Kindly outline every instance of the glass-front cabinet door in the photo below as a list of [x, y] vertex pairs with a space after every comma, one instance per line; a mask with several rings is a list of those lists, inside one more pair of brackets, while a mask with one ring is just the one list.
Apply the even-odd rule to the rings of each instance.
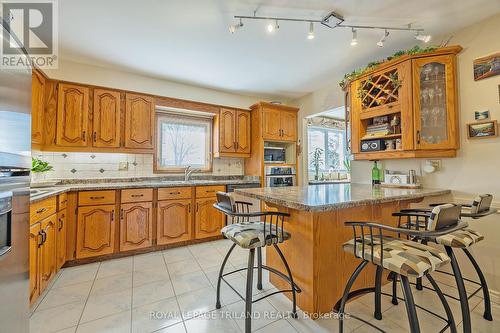
[[412, 60], [413, 72], [415, 139], [415, 147], [418, 149], [453, 149], [457, 148], [458, 142], [458, 133], [455, 132], [457, 119], [456, 107], [455, 64], [452, 54], [440, 56], [426, 57]]

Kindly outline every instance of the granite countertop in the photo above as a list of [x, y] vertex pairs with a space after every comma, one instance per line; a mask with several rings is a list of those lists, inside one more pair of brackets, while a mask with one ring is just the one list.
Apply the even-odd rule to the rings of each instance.
[[83, 183], [74, 183], [72, 182], [54, 186], [46, 187], [33, 187], [32, 185], [30, 202], [32, 203], [37, 202], [52, 196], [72, 191], [99, 190], [131, 189], [136, 188], [150, 188], [173, 187], [203, 186], [206, 185], [225, 185], [248, 184], [260, 184], [260, 179], [253, 177], [233, 177], [228, 179], [194, 179], [189, 181], [152, 179], [153, 180], [141, 180], [137, 181], [133, 179], [129, 181], [122, 180], [122, 181], [109, 180], [108, 182], [104, 180], [100, 180], [97, 182], [91, 182], [91, 180], [87, 180]]
[[299, 210], [317, 212], [334, 210], [353, 207], [370, 204], [375, 204], [399, 200], [416, 199], [431, 196], [445, 195], [451, 193], [451, 190], [439, 189], [408, 189], [386, 188], [374, 188], [370, 185], [360, 184], [326, 184], [321, 186], [315, 185], [292, 187], [274, 187], [262, 188], [236, 189], [234, 193], [262, 200], [276, 205]]

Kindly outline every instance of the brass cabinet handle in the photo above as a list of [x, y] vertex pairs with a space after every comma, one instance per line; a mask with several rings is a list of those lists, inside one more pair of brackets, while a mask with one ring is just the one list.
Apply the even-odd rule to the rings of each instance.
[[199, 210], [199, 204], [197, 201], [196, 206], [196, 212], [200, 211]]
[[96, 138], [97, 134], [94, 130], [93, 135], [93, 141], [96, 142]]
[[39, 209], [35, 212], [38, 214], [40, 214], [46, 211], [48, 209], [44, 207], [44, 208]]
[[58, 219], [59, 223], [58, 231], [59, 231], [63, 228], [64, 222], [62, 218], [60, 218]]
[[191, 213], [191, 203], [189, 203], [188, 206], [188, 212]]
[[112, 210], [111, 215], [111, 221], [114, 221], [115, 217], [115, 212], [116, 211]]
[[39, 237], [38, 248], [40, 248], [43, 244], [43, 239], [44, 239], [43, 235], [43, 231], [39, 231], [38, 235]]
[[421, 138], [420, 130], [417, 130], [417, 144], [420, 144]]
[[142, 197], [145, 195], [143, 194], [134, 194], [130, 196], [134, 198], [138, 197]]
[[124, 216], [124, 211], [125, 210], [121, 209], [120, 214], [120, 219], [123, 220]]
[[173, 195], [177, 195], [182, 193], [180, 192], [169, 192], [169, 194]]
[[90, 199], [94, 200], [103, 199], [104, 199], [104, 196], [91, 196]]
[[63, 201], [61, 201], [61, 204], [63, 204], [67, 203], [67, 199]]
[[86, 131], [83, 131], [82, 133], [82, 137], [83, 141], [86, 141]]

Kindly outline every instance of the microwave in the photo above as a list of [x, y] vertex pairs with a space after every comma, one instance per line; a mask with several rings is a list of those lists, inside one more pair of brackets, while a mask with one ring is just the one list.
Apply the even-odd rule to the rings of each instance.
[[276, 147], [266, 146], [268, 147], [264, 147], [264, 162], [267, 163], [285, 163], [286, 161], [286, 152], [285, 148], [281, 147]]

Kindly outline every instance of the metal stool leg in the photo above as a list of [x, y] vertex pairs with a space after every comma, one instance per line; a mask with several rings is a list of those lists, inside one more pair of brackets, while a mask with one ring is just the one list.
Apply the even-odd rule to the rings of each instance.
[[409, 321], [411, 333], [420, 333], [420, 329], [417, 316], [416, 309], [409, 282], [408, 277], [401, 275], [400, 279], [403, 291], [407, 313]]
[[453, 314], [449, 305], [444, 295], [439, 287], [439, 286], [435, 281], [430, 274], [425, 275], [430, 282], [434, 290], [437, 294], [445, 310], [448, 320], [448, 322], [451, 333], [457, 333], [456, 324], [454, 320]]
[[220, 297], [220, 290], [221, 284], [224, 268], [226, 264], [229, 257], [236, 245], [237, 244], [233, 244], [227, 253], [222, 263], [219, 274], [218, 279], [217, 285], [216, 300], [216, 309], [220, 309], [221, 308]]
[[417, 278], [416, 281], [416, 289], [420, 291], [423, 290], [422, 279], [423, 278]]
[[392, 281], [392, 301], [391, 299], [392, 304], [396, 305], [400, 304], [399, 303], [397, 296], [397, 274], [396, 274], [393, 272], [392, 271], [389, 275], [389, 277]]
[[252, 300], [253, 278], [253, 269], [254, 265], [255, 249], [250, 249], [248, 258], [247, 277], [246, 286], [245, 309], [245, 333], [251, 333], [252, 308]]
[[358, 266], [353, 273], [349, 279], [344, 290], [344, 292], [341, 301], [338, 313], [339, 315], [339, 333], [343, 333], [344, 323], [344, 313], [345, 307], [349, 294], [350, 290], [356, 279], [368, 263], [368, 261], [364, 260], [358, 265]]
[[462, 316], [463, 321], [462, 324], [464, 333], [471, 333], [471, 320], [468, 299], [463, 280], [459, 266], [452, 248], [448, 246], [445, 246], [446, 251], [451, 260], [451, 264], [457, 286], [461, 306]]
[[257, 288], [258, 290], [262, 290], [263, 289], [262, 284], [262, 248], [258, 247], [260, 248], [257, 248], [257, 262], [258, 266], [257, 279]]
[[281, 259], [284, 265], [287, 272], [289, 278], [292, 291], [292, 297], [293, 305], [292, 316], [293, 318], [297, 318], [296, 304], [296, 288], [294, 283], [292, 274], [288, 264], [284, 256], [279, 248], [276, 244], [273, 244], [274, 247]]
[[475, 259], [472, 255], [469, 250], [464, 248], [463, 250], [473, 265], [480, 280], [481, 286], [483, 292], [484, 304], [485, 310], [483, 316], [486, 320], [492, 321], [493, 320], [491, 312], [491, 303], [490, 298], [489, 291], [486, 280], [478, 264]]
[[375, 294], [374, 292], [375, 298], [375, 307], [374, 316], [377, 320], [381, 320], [382, 318], [381, 305], [381, 288], [383, 267], [381, 266], [377, 266], [376, 272], [375, 285]]

